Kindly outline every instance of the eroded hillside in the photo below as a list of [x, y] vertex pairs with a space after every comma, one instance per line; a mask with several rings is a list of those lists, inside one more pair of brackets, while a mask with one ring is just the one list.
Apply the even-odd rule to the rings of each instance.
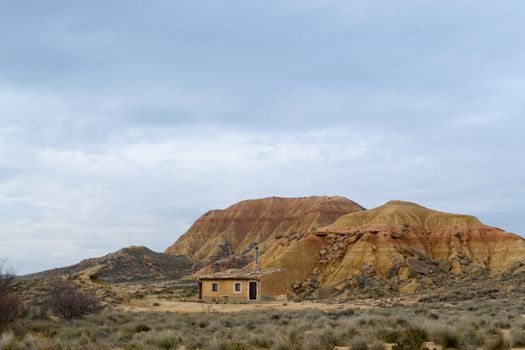
[[330, 224], [343, 215], [364, 210], [360, 205], [346, 198], [337, 196], [314, 196], [298, 198], [286, 198], [274, 197], [243, 201], [222, 210], [213, 210], [206, 213], [197, 220], [184, 235], [165, 251], [171, 254], [183, 254], [195, 259], [212, 261], [240, 254], [249, 247], [250, 243], [257, 242], [264, 248], [268, 249], [283, 236], [296, 234], [300, 232], [309, 232], [323, 226]]
[[294, 236], [283, 237], [276, 245], [264, 253], [262, 259], [264, 267], [279, 267], [285, 270], [280, 278], [281, 285], [291, 281], [295, 293], [310, 294], [322, 289], [340, 292], [358, 287], [371, 288], [376, 286], [385, 290], [392, 288], [396, 291], [415, 292], [419, 288], [436, 286], [454, 278], [483, 274], [488, 276], [523, 269], [525, 261], [525, 241], [522, 237], [483, 224], [473, 216], [444, 213], [429, 209], [413, 203], [398, 201], [392, 201], [375, 209], [343, 215], [332, 224], [321, 228], [313, 233], [307, 232]]

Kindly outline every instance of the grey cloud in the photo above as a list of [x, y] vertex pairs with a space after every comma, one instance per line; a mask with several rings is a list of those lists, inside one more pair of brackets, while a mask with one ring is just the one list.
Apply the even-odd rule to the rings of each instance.
[[524, 166], [521, 161], [525, 82], [523, 20], [525, 6], [517, 1], [499, 5], [486, 1], [405, 1], [393, 3], [388, 1], [201, 1], [153, 1], [146, 6], [140, 1], [96, 1], [89, 2], [33, 1], [0, 3], [0, 253], [22, 273], [62, 265], [132, 244], [144, 244], [160, 251], [177, 238], [200, 213], [247, 198], [278, 195], [342, 194], [372, 208], [392, 198], [412, 200], [437, 209], [476, 214], [487, 223], [523, 234]]

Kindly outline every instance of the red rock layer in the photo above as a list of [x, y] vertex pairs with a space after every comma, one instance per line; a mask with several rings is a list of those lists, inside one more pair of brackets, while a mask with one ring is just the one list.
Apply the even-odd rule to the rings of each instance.
[[262, 251], [269, 249], [279, 237], [300, 232], [308, 232], [331, 223], [343, 215], [354, 212], [364, 210], [361, 206], [346, 198], [337, 196], [312, 196], [314, 197], [291, 198], [272, 197], [268, 198], [242, 201], [223, 210], [212, 210], [202, 216], [171, 246], [165, 252], [171, 254], [183, 254], [196, 259], [208, 259], [212, 260], [241, 253], [253, 242], [258, 242]]

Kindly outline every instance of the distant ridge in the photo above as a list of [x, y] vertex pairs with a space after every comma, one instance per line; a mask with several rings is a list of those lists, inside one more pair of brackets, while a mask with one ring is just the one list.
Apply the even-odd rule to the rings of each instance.
[[85, 278], [112, 283], [147, 280], [180, 278], [193, 272], [196, 267], [188, 257], [180, 255], [172, 255], [155, 252], [143, 246], [130, 246], [109, 254], [102, 257], [86, 259], [77, 264], [71, 266], [49, 270], [42, 272], [21, 277], [23, 278], [65, 276], [69, 278], [84, 275]]

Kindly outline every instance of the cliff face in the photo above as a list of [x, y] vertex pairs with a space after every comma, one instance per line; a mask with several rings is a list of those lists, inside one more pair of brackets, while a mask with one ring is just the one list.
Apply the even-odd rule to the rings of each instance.
[[344, 197], [332, 196], [315, 196], [299, 198], [286, 198], [274, 197], [242, 201], [223, 210], [212, 210], [203, 215], [192, 225], [188, 231], [165, 251], [170, 254], [183, 254], [195, 259], [208, 260], [212, 261], [242, 253], [253, 242], [258, 242], [263, 249], [269, 248], [281, 237], [299, 232], [308, 232], [330, 224], [343, 215], [354, 212], [364, 210], [361, 206]]

